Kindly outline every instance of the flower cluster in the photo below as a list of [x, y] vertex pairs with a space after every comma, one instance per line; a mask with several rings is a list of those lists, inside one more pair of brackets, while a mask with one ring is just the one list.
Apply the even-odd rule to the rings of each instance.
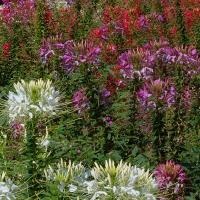
[[0, 199], [10, 200], [11, 199], [16, 199], [15, 193], [16, 193], [18, 187], [9, 179], [5, 179], [5, 173], [3, 172], [0, 178]]
[[91, 174], [94, 179], [92, 182], [86, 183], [88, 184], [87, 191], [93, 195], [92, 199], [103, 199], [113, 197], [120, 200], [130, 199], [135, 199], [140, 200], [144, 199], [155, 200], [156, 198], [155, 192], [157, 188], [156, 183], [152, 176], [149, 172], [135, 166], [129, 165], [131, 164], [120, 162], [117, 166], [113, 161], [109, 160], [105, 162], [105, 167], [102, 166], [95, 163], [95, 167], [91, 170]]
[[64, 192], [69, 194], [72, 193], [77, 192], [79, 185], [83, 184], [84, 181], [87, 176], [88, 176], [86, 170], [82, 164], [81, 163], [76, 165], [70, 161], [69, 164], [68, 164], [61, 159], [60, 163], [58, 163], [57, 168], [58, 169], [53, 169], [50, 165], [45, 171], [45, 176], [47, 181], [51, 184], [52, 182], [56, 184], [60, 192]]
[[58, 109], [59, 107], [59, 103], [60, 99], [59, 92], [55, 90], [50, 80], [44, 81], [40, 79], [41, 80], [26, 82], [22, 80], [16, 84], [14, 84], [15, 92], [9, 92], [7, 104], [7, 108], [10, 120], [10, 122], [12, 122], [16, 120], [19, 121], [29, 118], [33, 118], [36, 114], [43, 114], [54, 115]]
[[182, 48], [172, 47], [165, 41], [160, 40], [159, 42], [151, 42], [136, 50], [130, 51], [132, 50], [122, 53], [119, 57], [118, 62], [120, 69], [121, 75], [125, 78], [130, 79], [135, 77], [139, 77], [144, 79], [148, 79], [155, 75], [157, 76], [161, 74], [170, 75], [173, 70], [174, 70], [175, 66], [179, 66], [185, 73], [185, 77], [191, 77], [200, 73], [200, 57], [198, 51], [194, 48], [190, 46]]
[[74, 195], [75, 198], [80, 197], [81, 192], [85, 200], [107, 199], [114, 198], [120, 200], [132, 200], [130, 199], [143, 200], [147, 199], [151, 200], [155, 200], [156, 196], [157, 186], [152, 176], [149, 172], [135, 166], [131, 166], [130, 164], [121, 162], [117, 165], [112, 161], [110, 160], [105, 162], [105, 167], [102, 166], [95, 163], [95, 167], [89, 172], [86, 172], [85, 168], [81, 164], [75, 165], [70, 162], [69, 165], [62, 161], [58, 165], [57, 171], [50, 167], [45, 171], [45, 175], [48, 181], [58, 182], [58, 188], [61, 192], [65, 192], [69, 195]]
[[20, 137], [24, 131], [24, 125], [16, 121], [14, 121], [13, 123], [12, 121], [11, 127], [13, 131], [13, 135], [12, 133], [14, 139], [16, 139], [20, 138]]
[[74, 108], [75, 108], [76, 111], [77, 109], [78, 114], [80, 114], [87, 110], [89, 107], [89, 101], [86, 95], [86, 93], [84, 89], [79, 89], [81, 90], [76, 91], [73, 96], [73, 100], [72, 100]]
[[[61, 8], [66, 8], [74, 4], [74, 0], [57, 0], [54, 2], [56, 5], [56, 7]], [[48, 2], [48, 6], [49, 4], [52, 8], [54, 6], [52, 1], [50, 0], [46, 1]]]
[[169, 107], [171, 107], [175, 102], [176, 89], [175, 88], [173, 84], [168, 80], [163, 81], [159, 79], [156, 80], [148, 82], [145, 82], [142, 88], [137, 92], [137, 96], [140, 103], [144, 109], [152, 109], [164, 107], [164, 108]]
[[182, 166], [174, 163], [173, 161], [168, 161], [164, 164], [160, 164], [156, 169], [154, 173], [154, 175], [158, 184], [158, 186], [163, 194], [163, 198], [161, 199], [169, 199], [173, 197], [180, 199], [183, 197], [184, 191], [184, 187], [186, 179], [186, 175], [184, 171]]
[[64, 43], [58, 42], [52, 44], [48, 42], [44, 42], [41, 48], [40, 49], [40, 56], [43, 63], [46, 63], [49, 59], [52, 56], [56, 54], [57, 56], [56, 52], [61, 51], [61, 53], [58, 53], [60, 59], [62, 63], [62, 65], [66, 73], [68, 74], [72, 72], [82, 64], [97, 65], [99, 62], [99, 57], [101, 50], [99, 46], [97, 46], [90, 42], [84, 41], [77, 43], [71, 40], [69, 40]]
[[35, 1], [33, 0], [20, 0], [16, 2], [17, 1], [12, 1], [4, 0], [4, 3], [3, 8], [0, 12], [2, 15], [3, 23], [4, 21], [7, 25], [11, 25], [14, 22], [20, 22], [24, 24], [26, 24], [30, 22], [33, 18], [35, 10]]

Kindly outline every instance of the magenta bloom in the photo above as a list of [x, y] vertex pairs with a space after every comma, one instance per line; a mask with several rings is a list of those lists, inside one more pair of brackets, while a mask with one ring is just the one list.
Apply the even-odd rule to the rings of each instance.
[[99, 63], [99, 56], [101, 52], [101, 51], [100, 47], [95, 45], [92, 43], [87, 41], [83, 41], [80, 43], [76, 43], [72, 40], [69, 40], [64, 43], [60, 42], [55, 42], [49, 43], [51, 42], [45, 42], [40, 49], [40, 57], [43, 63], [45, 63], [49, 60], [52, 55], [54, 55], [61, 60], [62, 66], [64, 70], [67, 74], [69, 74], [79, 67], [81, 64], [90, 65], [97, 67]]
[[111, 126], [113, 122], [112, 117], [110, 116], [105, 116], [103, 119], [103, 120], [106, 124], [107, 126]]
[[54, 51], [52, 50], [51, 45], [49, 42], [45, 41], [41, 47], [39, 51], [40, 55], [40, 56], [42, 63], [46, 64], [50, 58], [54, 55]]
[[80, 114], [87, 110], [89, 107], [89, 101], [86, 95], [86, 93], [84, 89], [79, 89], [81, 90], [76, 91], [73, 96], [73, 100], [72, 100], [74, 108], [75, 108], [76, 111], [77, 109], [78, 114]]
[[62, 48], [64, 52], [62, 56], [60, 56], [60, 57], [62, 61], [64, 70], [69, 74], [71, 72], [82, 64], [98, 65], [99, 61], [99, 57], [101, 50], [98, 46], [94, 46], [92, 43], [85, 41], [84, 41], [80, 43], [75, 43], [74, 41], [70, 40], [71, 41], [67, 41]]
[[[171, 197], [175, 197], [179, 198], [183, 195], [186, 178], [186, 175], [182, 166], [170, 160], [171, 161], [167, 161], [165, 164], [161, 164], [155, 169], [154, 174], [155, 178], [159, 188], [160, 188], [161, 192], [165, 193], [163, 194], [171, 195]], [[169, 196], [168, 197], [170, 200]]]
[[136, 22], [139, 29], [141, 29], [145, 30], [149, 28], [149, 22], [148, 18], [143, 15], [141, 16], [137, 19], [137, 22]]
[[24, 130], [24, 125], [20, 124], [20, 123], [15, 121], [15, 123], [14, 121], [11, 125], [11, 127], [13, 131], [13, 138], [16, 139], [20, 138], [24, 132], [25, 128]]
[[143, 108], [145, 109], [149, 109], [162, 108], [171, 107], [175, 102], [176, 91], [174, 85], [168, 80], [163, 81], [159, 79], [152, 81], [146, 81], [143, 86], [137, 93], [138, 100]]
[[132, 79], [136, 77], [144, 79], [148, 79], [151, 78], [154, 72], [153, 68], [155, 65], [156, 58], [155, 55], [148, 50], [144, 49], [138, 49], [132, 51], [130, 50], [121, 54], [118, 59], [118, 64], [120, 67], [120, 72], [123, 77], [127, 79]]
[[120, 67], [121, 67], [120, 72], [123, 77], [128, 79], [132, 79], [134, 75], [134, 71], [133, 67], [132, 62], [133, 55], [131, 51], [126, 52], [122, 53], [119, 57], [119, 62], [118, 60]]
[[150, 97], [153, 95], [150, 93], [149, 94], [148, 88], [146, 88], [145, 86], [139, 90], [137, 94], [138, 98], [140, 101], [142, 105], [143, 106], [147, 106], [149, 98]]

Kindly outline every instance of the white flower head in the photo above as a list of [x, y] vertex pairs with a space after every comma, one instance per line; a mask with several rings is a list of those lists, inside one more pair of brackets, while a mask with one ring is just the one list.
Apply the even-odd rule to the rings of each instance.
[[84, 184], [84, 186], [86, 186], [88, 194], [90, 194], [94, 193], [97, 189], [97, 185], [96, 181], [92, 180], [93, 181], [86, 181], [82, 184]]
[[116, 165], [113, 161], [109, 160], [105, 162], [105, 166], [97, 165], [99, 164], [95, 163], [95, 167], [91, 170], [91, 175], [93, 176], [94, 180], [93, 185], [96, 185], [96, 191], [92, 191], [94, 192], [101, 191], [107, 192], [108, 196], [112, 192], [111, 196], [115, 196], [115, 198], [120, 200], [125, 198], [130, 199], [135, 199], [139, 200], [144, 199], [148, 197], [149, 200], [155, 198], [155, 194], [157, 189], [155, 185], [155, 181], [152, 176], [152, 174], [148, 173], [150, 172], [145, 170], [121, 161], [120, 163]]
[[69, 186], [69, 192], [73, 193], [77, 191], [77, 186], [73, 185], [74, 184], [69, 184], [68, 188]]
[[0, 199], [10, 200], [12, 199], [16, 199], [15, 194], [16, 191], [18, 187], [14, 184], [13, 183], [10, 179], [5, 179], [5, 173], [3, 172], [0, 178]]
[[30, 119], [37, 114], [44, 115], [44, 114], [49, 115], [54, 115], [58, 109], [59, 105], [60, 97], [59, 92], [55, 90], [56, 89], [52, 86], [52, 82], [50, 80], [44, 81], [40, 79], [36, 81], [24, 82], [26, 81], [22, 80], [14, 85], [15, 91], [16, 92], [9, 92], [7, 104], [7, 106], [9, 117], [11, 122], [19, 119], [22, 120], [26, 119]]

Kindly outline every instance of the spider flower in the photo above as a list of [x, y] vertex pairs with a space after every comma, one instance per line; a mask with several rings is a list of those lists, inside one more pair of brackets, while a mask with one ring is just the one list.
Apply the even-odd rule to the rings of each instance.
[[152, 176], [149, 172], [135, 166], [131, 166], [130, 164], [121, 162], [117, 165], [113, 161], [109, 160], [105, 162], [105, 166], [102, 166], [95, 163], [95, 167], [91, 170], [91, 174], [94, 180], [84, 183], [87, 184], [87, 190], [89, 194], [91, 194], [93, 200], [98, 199], [108, 199], [114, 196], [114, 199], [125, 200], [125, 199], [129, 200], [133, 199], [140, 200], [146, 200], [144, 199], [155, 200], [156, 198], [155, 194], [157, 187], [155, 181]]
[[30, 119], [37, 115], [37, 114], [44, 115], [55, 115], [57, 110], [58, 112], [60, 98], [59, 93], [52, 85], [52, 83], [50, 80], [44, 81], [40, 79], [36, 81], [25, 82], [24, 80], [20, 80], [22, 81], [15, 84], [14, 83], [15, 92], [9, 92], [7, 103], [7, 108], [10, 120], [10, 122], [23, 120]]
[[129, 50], [129, 51], [123, 53], [119, 56], [118, 63], [120, 67], [120, 72], [123, 77], [127, 79], [131, 79], [137, 77], [144, 79], [150, 79], [154, 71], [152, 67], [153, 65], [154, 67], [155, 60], [155, 56], [148, 51], [149, 50], [139, 49], [139, 48], [136, 50], [132, 50], [134, 51]]
[[160, 164], [155, 170], [154, 175], [159, 188], [164, 194], [164, 196], [180, 198], [183, 196], [184, 188], [186, 179], [186, 175], [184, 171], [182, 166], [178, 164], [176, 164], [172, 161], [168, 161], [164, 164]]
[[63, 63], [63, 67], [67, 73], [69, 73], [82, 64], [97, 65], [99, 61], [99, 57], [101, 50], [98, 46], [94, 46], [94, 44], [90, 42], [86, 41], [83, 41], [79, 43], [76, 43], [72, 41], [67, 41], [65, 44], [64, 52], [64, 56], [62, 58], [61, 56]]
[[18, 187], [14, 184], [13, 183], [10, 179], [5, 179], [5, 173], [3, 172], [0, 178], [0, 199], [10, 200], [11, 199], [16, 199], [15, 194], [16, 191]]
[[69, 193], [73, 193], [77, 191], [79, 186], [82, 184], [82, 186], [85, 179], [86, 177], [87, 179], [87, 174], [85, 169], [83, 165], [80, 163], [76, 165], [70, 161], [69, 162], [68, 164], [61, 159], [56, 168], [57, 169], [54, 169], [50, 166], [44, 171], [47, 182], [51, 183], [55, 183], [60, 192], [64, 192], [68, 191]]
[[137, 96], [139, 101], [141, 105], [144, 109], [149, 109], [162, 108], [171, 107], [175, 102], [176, 90], [173, 84], [168, 80], [163, 81], [159, 79], [153, 81], [151, 79], [150, 83], [149, 81], [145, 82], [142, 88], [138, 91]]
[[25, 131], [24, 128], [23, 124], [20, 123], [16, 121], [15, 121], [13, 122], [12, 122], [11, 126], [13, 133], [12, 135], [14, 139], [16, 139], [20, 138], [20, 137], [24, 132]]
[[136, 26], [137, 26], [139, 30], [147, 30], [149, 27], [149, 22], [148, 18], [142, 15], [142, 16], [139, 17], [136, 21]]
[[86, 93], [84, 89], [79, 89], [81, 90], [76, 91], [73, 96], [73, 104], [74, 108], [78, 111], [78, 114], [80, 114], [85, 111], [89, 108], [89, 101], [86, 95]]
[[121, 68], [121, 70], [120, 71], [123, 77], [126, 78], [130, 79], [133, 78], [134, 72], [133, 66], [132, 63], [132, 55], [131, 51], [127, 51], [129, 52], [122, 53], [119, 57], [119, 64]]

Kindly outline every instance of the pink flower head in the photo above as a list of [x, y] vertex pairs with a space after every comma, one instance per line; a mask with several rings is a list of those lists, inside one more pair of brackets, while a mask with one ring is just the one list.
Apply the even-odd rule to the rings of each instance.
[[24, 125], [18, 122], [13, 122], [11, 125], [12, 130], [13, 128], [13, 138], [16, 139], [20, 138], [20, 137], [24, 132]]
[[78, 111], [78, 114], [80, 114], [87, 110], [89, 107], [89, 101], [86, 95], [86, 93], [84, 89], [79, 89], [81, 90], [76, 91], [73, 96], [73, 100], [72, 100], [74, 108]]
[[186, 175], [182, 166], [178, 164], [175, 164], [175, 162], [170, 160], [171, 161], [167, 161], [165, 164], [161, 164], [155, 169], [154, 174], [157, 184], [161, 191], [168, 192], [173, 196], [174, 194], [177, 197], [181, 196], [183, 194], [184, 186], [186, 179]]
[[103, 119], [103, 120], [106, 124], [107, 126], [111, 126], [113, 122], [112, 119], [112, 117], [110, 116], [105, 116]]

